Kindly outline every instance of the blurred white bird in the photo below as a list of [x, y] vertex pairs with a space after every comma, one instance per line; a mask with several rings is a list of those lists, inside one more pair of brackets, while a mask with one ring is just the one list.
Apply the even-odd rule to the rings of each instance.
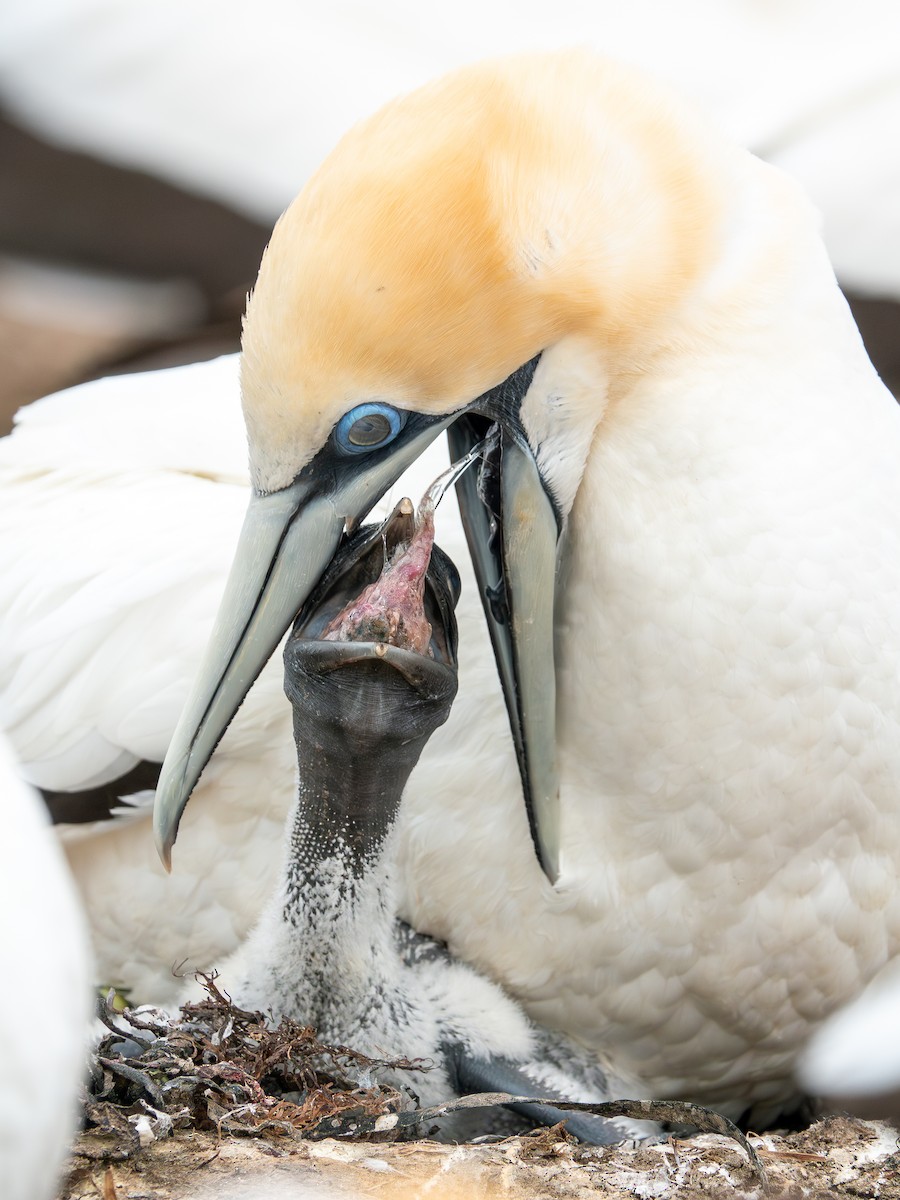
[[353, 123], [396, 94], [455, 66], [492, 54], [584, 44], [653, 71], [699, 101], [727, 132], [749, 148], [795, 175], [824, 214], [826, 243], [841, 282], [864, 293], [900, 297], [900, 161], [895, 133], [900, 111], [900, 8], [890, 0], [860, 0], [851, 7], [834, 0], [685, 0], [677, 6], [654, 0], [540, 3], [536, 0], [471, 0], [442, 8], [406, 0], [388, 0], [374, 8], [363, 0], [337, 0], [326, 6], [262, 0], [250, 7], [235, 0], [161, 0], [150, 7], [137, 0], [8, 0], [0, 12], [0, 102], [50, 140], [159, 175], [267, 223], [277, 217], [334, 143]]
[[76, 1089], [85, 1070], [90, 1008], [89, 952], [86, 931], [76, 892], [38, 796], [20, 778], [6, 741], [0, 738], [0, 792], [3, 802], [3, 836], [0, 840], [0, 886], [4, 911], [0, 927], [0, 1194], [7, 1200], [48, 1200], [55, 1195], [58, 1178], [75, 1124]]
[[798, 1073], [800, 1082], [812, 1095], [835, 1097], [852, 1109], [866, 1105], [866, 1115], [878, 1115], [896, 1120], [900, 1117], [900, 963], [894, 962], [871, 983], [860, 997], [832, 1017], [814, 1034], [800, 1059]]

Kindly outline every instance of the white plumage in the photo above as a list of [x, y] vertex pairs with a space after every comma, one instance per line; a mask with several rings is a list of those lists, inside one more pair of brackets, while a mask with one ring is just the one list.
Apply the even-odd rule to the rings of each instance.
[[[142, 759], [161, 761], [209, 629], [246, 504], [245, 440], [241, 424], [234, 358], [202, 366], [88, 384], [23, 410], [16, 433], [0, 443], [0, 473], [5, 500], [0, 517], [5, 554], [0, 609], [2, 720], [32, 783], [45, 789], [80, 790], [122, 775]], [[209, 774], [210, 795], [224, 802], [206, 816], [202, 788], [185, 832], [195, 849], [193, 873], [166, 878], [153, 849], [145, 805], [142, 820], [66, 828], [62, 834], [94, 934], [99, 982], [129, 985], [143, 1001], [173, 1001], [180, 985], [171, 970], [185, 959], [205, 966], [234, 948], [271, 886], [271, 845], [277, 842], [293, 788], [295, 765], [280, 670], [275, 663], [220, 752], [224, 770]]]
[[[599, 94], [614, 119], [608, 145], [588, 134], [588, 59], [486, 68], [472, 80], [505, 80], [477, 110], [486, 155], [492, 150], [490, 103], [529, 104], [529, 139], [508, 194], [529, 200], [503, 210], [503, 238], [517, 253], [504, 306], [491, 302], [497, 264], [471, 278], [451, 221], [440, 224], [431, 259], [386, 230], [383, 245], [356, 247], [367, 226], [341, 223], [340, 195], [317, 212], [339, 231], [330, 257], [304, 238], [302, 207], [282, 225], [260, 280], [245, 387], [255, 471], [265, 487], [280, 487], [319, 451], [339, 415], [361, 396], [390, 397], [403, 408], [451, 411], [544, 350], [520, 413], [540, 468], [565, 517], [556, 613], [563, 872], [555, 889], [542, 875], [533, 854], [493, 661], [458, 527], [443, 511], [437, 537], [463, 569], [460, 699], [411, 779], [400, 836], [401, 914], [508, 989], [534, 1019], [613, 1055], [656, 1096], [686, 1095], [763, 1119], [794, 1102], [793, 1062], [808, 1033], [900, 951], [896, 780], [900, 777], [900, 473], [900, 415], [867, 360], [801, 195], [780, 174], [719, 142], [652, 85], [604, 66]], [[113, 709], [112, 726], [81, 704], [81, 746], [100, 730], [110, 771], [116, 746], [147, 755], [151, 738], [124, 743], [115, 728], [133, 724], [117, 689], [146, 698], [160, 746], [209, 625], [244, 498], [200, 437], [191, 468], [167, 458], [192, 404], [215, 437], [236, 409], [232, 363], [226, 362], [82, 388], [73, 432], [57, 442], [56, 463], [15, 464], [30, 418], [2, 451], [4, 516], [56, 586], [86, 600], [57, 641], [36, 581], [28, 604], [3, 606], [26, 633], [37, 611], [43, 637], [4, 636], [5, 712], [23, 758], [54, 765], [36, 730], [57, 726], [64, 747], [73, 706], [57, 707], [57, 691], [98, 681], [92, 707]], [[187, 809], [171, 885], [161, 877], [141, 826], [81, 842], [72, 859], [113, 965], [119, 936], [145, 958], [126, 967], [146, 986], [165, 957], [216, 958], [235, 941], [266, 888], [270, 843], [290, 795], [290, 745], [277, 661], [252, 693]], [[609, 341], [567, 327], [569, 293], [560, 288], [560, 325], [530, 333], [515, 321], [543, 269], [556, 281], [573, 268], [585, 290], [600, 288]], [[347, 289], [347, 304], [373, 305], [374, 321], [349, 318], [347, 328], [399, 338], [405, 353], [372, 368], [352, 335], [317, 342], [314, 322], [344, 319], [328, 287], [344, 259], [389, 287]], [[136, 448], [146, 467], [117, 480], [110, 434], [91, 431], [91, 398], [106, 391], [160, 431]], [[440, 271], [445, 253], [459, 269], [450, 292], [413, 273], [398, 280], [432, 298], [416, 323], [383, 324], [378, 306], [395, 303], [392, 254]], [[390, 117], [358, 132], [327, 168], [337, 175], [386, 161], [377, 142]], [[531, 193], [544, 132], [575, 176]], [[327, 303], [308, 312], [311, 330], [289, 317], [294, 293], [306, 301], [311, 280]], [[595, 168], [623, 144], [637, 175]], [[301, 339], [339, 357], [339, 387]], [[110, 882], [130, 855], [131, 905]], [[678, 188], [642, 186], [676, 163]], [[475, 174], [455, 159], [453, 185], [470, 192]], [[419, 482], [399, 485], [416, 496], [436, 471], [419, 459]], [[106, 468], [78, 464], [96, 436]], [[308, 254], [321, 274], [298, 275], [292, 254]], [[48, 546], [77, 547], [74, 529], [90, 546], [56, 560]], [[43, 406], [47, 421], [67, 422], [59, 397]], [[106, 654], [101, 627], [123, 630], [135, 623]], [[18, 553], [1, 575], [15, 597]], [[397, 112], [415, 129], [416, 97]], [[306, 395], [303, 372], [314, 359], [318, 375]], [[161, 643], [142, 620], [152, 610]], [[495, 329], [476, 313], [503, 314]], [[259, 822], [257, 840], [238, 814]], [[90, 588], [96, 576], [122, 589]], [[438, 108], [450, 128], [458, 109]]]
[[76, 1091], [86, 1060], [90, 989], [87, 936], [77, 896], [37, 795], [21, 781], [7, 743], [0, 738], [0, 791], [3, 806], [4, 834], [0, 841], [0, 880], [4, 909], [0, 927], [0, 1194], [7, 1200], [49, 1200], [55, 1193], [59, 1173], [75, 1123]]

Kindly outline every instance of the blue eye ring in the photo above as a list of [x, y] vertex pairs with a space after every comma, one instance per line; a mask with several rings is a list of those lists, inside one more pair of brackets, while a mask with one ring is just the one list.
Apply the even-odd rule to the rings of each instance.
[[406, 422], [407, 414], [387, 404], [376, 402], [366, 402], [355, 406], [344, 415], [337, 424], [334, 435], [337, 448], [344, 454], [365, 454], [389, 444], [398, 436]]

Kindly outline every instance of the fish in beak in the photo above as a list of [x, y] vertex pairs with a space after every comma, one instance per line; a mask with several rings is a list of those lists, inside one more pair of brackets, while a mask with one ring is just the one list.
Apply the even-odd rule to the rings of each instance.
[[287, 487], [251, 498], [228, 581], [204, 660], [169, 746], [156, 794], [154, 829], [158, 852], [168, 868], [182, 812], [202, 771], [247, 692], [340, 549], [345, 530], [352, 529], [436, 437], [448, 429], [452, 456], [467, 464], [478, 459], [478, 470], [464, 474], [458, 486], [460, 506], [504, 693], [535, 847], [544, 872], [555, 882], [559, 867], [559, 819], [555, 724], [556, 711], [553, 645], [555, 576], [560, 519], [552, 497], [546, 489], [520, 419], [520, 407], [534, 376], [539, 355], [461, 410], [439, 415], [403, 411], [379, 404], [360, 405], [337, 424], [321, 448]]

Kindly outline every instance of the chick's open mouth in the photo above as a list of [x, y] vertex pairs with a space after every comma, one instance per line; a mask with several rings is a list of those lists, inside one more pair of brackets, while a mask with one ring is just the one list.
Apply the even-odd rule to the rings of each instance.
[[363, 643], [392, 646], [454, 668], [456, 664], [457, 636], [453, 611], [460, 592], [459, 575], [451, 559], [434, 543], [434, 502], [427, 493], [417, 510], [407, 497], [400, 501], [383, 524], [365, 526], [345, 538], [321, 580], [300, 611], [294, 626], [294, 637], [322, 642]]

